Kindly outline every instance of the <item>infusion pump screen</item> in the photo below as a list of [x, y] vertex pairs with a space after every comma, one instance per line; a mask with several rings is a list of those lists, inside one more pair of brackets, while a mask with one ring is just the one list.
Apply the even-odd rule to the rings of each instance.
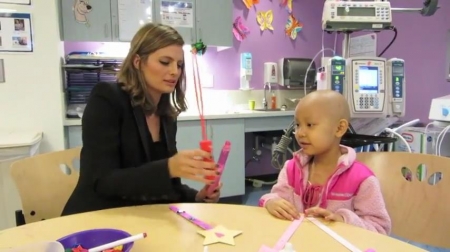
[[372, 7], [349, 7], [348, 11], [347, 12], [346, 7], [337, 7], [337, 16], [359, 16], [363, 17], [368, 16], [372, 16], [374, 17], [376, 13], [376, 9]]
[[361, 66], [359, 67], [358, 76], [359, 92], [368, 94], [373, 93], [378, 93], [378, 78], [379, 74], [378, 67], [368, 66]]

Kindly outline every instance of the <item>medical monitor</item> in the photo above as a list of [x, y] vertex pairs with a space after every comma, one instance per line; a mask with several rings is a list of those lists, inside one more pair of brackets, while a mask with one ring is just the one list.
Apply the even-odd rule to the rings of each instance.
[[347, 95], [351, 109], [352, 117], [356, 118], [373, 117], [377, 116], [384, 117], [387, 113], [387, 108], [386, 104], [387, 100], [386, 85], [386, 59], [375, 57], [353, 57], [346, 60], [347, 76], [347, 85], [348, 91]]

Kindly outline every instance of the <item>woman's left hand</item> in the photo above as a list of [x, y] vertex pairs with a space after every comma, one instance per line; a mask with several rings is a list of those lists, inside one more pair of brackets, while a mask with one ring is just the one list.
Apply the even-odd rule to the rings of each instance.
[[307, 216], [320, 217], [324, 218], [325, 220], [332, 221], [344, 222], [344, 220], [342, 216], [338, 214], [336, 214], [326, 209], [325, 209], [318, 207], [313, 207], [306, 210], [305, 209], [305, 213]]
[[209, 196], [207, 192], [209, 185], [205, 185], [197, 194], [196, 197], [196, 201], [199, 202], [216, 203], [219, 201], [220, 195], [220, 190], [222, 186], [222, 184], [220, 181], [218, 188], [211, 194]]

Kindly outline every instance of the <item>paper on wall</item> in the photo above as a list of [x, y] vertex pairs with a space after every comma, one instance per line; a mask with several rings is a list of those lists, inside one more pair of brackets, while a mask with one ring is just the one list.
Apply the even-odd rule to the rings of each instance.
[[0, 52], [32, 52], [33, 50], [32, 30], [31, 19], [31, 13], [7, 13], [0, 13]]
[[185, 2], [161, 1], [161, 23], [167, 25], [174, 27], [193, 28], [193, 6], [192, 2]]
[[376, 57], [377, 55], [377, 34], [373, 33], [369, 34], [360, 36], [352, 37], [349, 40], [349, 57], [359, 57], [363, 56], [372, 57]]

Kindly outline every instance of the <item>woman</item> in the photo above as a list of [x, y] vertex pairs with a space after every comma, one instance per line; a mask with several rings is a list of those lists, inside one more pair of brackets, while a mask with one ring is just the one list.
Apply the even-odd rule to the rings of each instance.
[[[188, 150], [178, 152], [176, 148], [177, 115], [186, 110], [184, 87], [185, 87], [185, 70], [183, 49], [184, 41], [177, 31], [171, 27], [159, 24], [147, 24], [138, 31], [132, 40], [129, 52], [118, 74], [118, 83], [99, 83], [93, 88], [82, 119], [82, 131], [83, 147], [81, 153], [79, 181], [63, 211], [64, 215], [124, 206], [178, 202], [217, 202], [220, 194], [218, 190], [211, 195], [206, 195], [206, 187], [212, 182], [204, 177], [218, 175], [216, 164], [202, 161], [199, 157], [209, 158], [210, 154], [201, 150]], [[180, 177], [202, 182], [206, 184], [202, 190], [198, 191], [181, 184]]]

